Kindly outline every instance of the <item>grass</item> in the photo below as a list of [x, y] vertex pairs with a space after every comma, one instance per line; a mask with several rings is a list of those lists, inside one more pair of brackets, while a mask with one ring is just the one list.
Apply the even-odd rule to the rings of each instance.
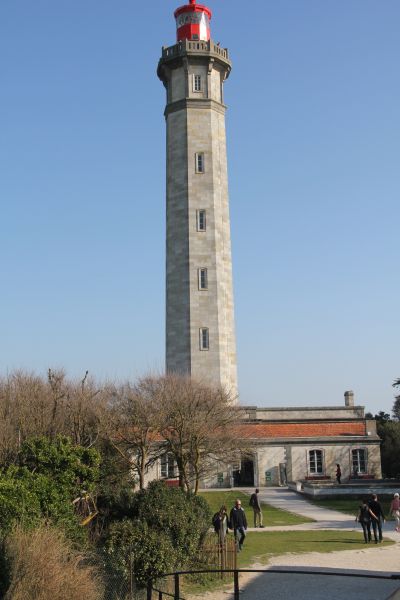
[[[308, 499], [310, 503], [325, 508], [338, 511], [355, 517], [358, 513], [358, 510], [361, 503], [362, 496], [357, 497], [353, 496], [354, 497], [334, 497], [324, 498]], [[382, 506], [383, 511], [387, 520], [393, 520], [393, 517], [390, 515], [389, 510], [390, 504], [393, 497], [391, 496], [380, 496], [379, 500]]]
[[[249, 527], [253, 527], [253, 510], [249, 505], [249, 500], [250, 496], [242, 492], [237, 491], [226, 491], [200, 492], [200, 495], [206, 499], [210, 507], [213, 514], [218, 511], [223, 504], [225, 504], [229, 513], [234, 504], [236, 499], [241, 499], [242, 506], [245, 511]], [[262, 509], [264, 525], [269, 526], [294, 525], [310, 522], [312, 522], [312, 519], [279, 509], [267, 504], [262, 503]]]

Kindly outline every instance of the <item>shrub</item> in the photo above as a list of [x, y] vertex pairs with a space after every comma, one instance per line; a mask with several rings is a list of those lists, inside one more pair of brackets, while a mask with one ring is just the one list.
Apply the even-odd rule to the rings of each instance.
[[199, 548], [210, 526], [211, 516], [207, 502], [202, 498], [186, 492], [179, 488], [170, 488], [163, 482], [155, 481], [150, 483], [147, 489], [141, 490], [135, 494], [132, 510], [134, 517], [148, 524], [149, 528], [165, 532], [178, 553], [182, 565], [187, 564], [196, 556]]
[[211, 517], [209, 506], [203, 498], [185, 492], [179, 488], [169, 488], [162, 482], [156, 481], [149, 484], [148, 488], [138, 492], [131, 498], [128, 519], [113, 523], [110, 527], [105, 547], [106, 556], [113, 562], [113, 570], [121, 576], [127, 578], [129, 571], [129, 560], [132, 563], [136, 580], [143, 585], [149, 578], [155, 579], [163, 573], [182, 568], [191, 564], [197, 559], [200, 547], [209, 528]]
[[149, 579], [157, 579], [160, 575], [174, 570], [179, 564], [178, 555], [166, 533], [149, 528], [147, 524], [139, 521], [124, 520], [111, 525], [105, 551], [107, 569], [109, 573], [108, 579], [115, 581], [114, 586], [122, 581], [129, 581], [131, 570], [134, 575], [137, 584], [144, 586]]
[[59, 437], [54, 440], [43, 438], [32, 439], [23, 444], [18, 457], [19, 466], [11, 465], [1, 474], [0, 487], [0, 527], [3, 534], [10, 531], [16, 523], [28, 528], [36, 527], [43, 519], [62, 528], [71, 539], [83, 541], [86, 533], [79, 525], [72, 501], [83, 489], [92, 490], [98, 477], [99, 453], [95, 450], [73, 445], [70, 439]]
[[7, 538], [5, 545], [5, 552], [9, 570], [9, 587], [4, 600], [24, 600], [31, 598], [37, 600], [90, 600], [98, 600], [102, 592], [100, 583], [96, 573], [93, 568], [83, 564], [82, 557], [75, 552], [60, 531], [43, 527], [30, 531], [24, 531], [18, 528]]
[[54, 440], [44, 436], [28, 440], [22, 446], [18, 456], [19, 465], [25, 467], [31, 472], [53, 478], [54, 482], [71, 496], [77, 495], [84, 489], [90, 492], [99, 476], [99, 470], [100, 456], [96, 449], [74, 445], [71, 439], [63, 436], [57, 436]]

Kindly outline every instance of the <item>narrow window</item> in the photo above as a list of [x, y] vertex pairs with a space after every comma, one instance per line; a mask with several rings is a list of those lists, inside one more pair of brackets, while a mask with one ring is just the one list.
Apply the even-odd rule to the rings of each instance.
[[207, 290], [208, 288], [208, 277], [207, 268], [200, 268], [198, 271], [198, 282], [199, 290]]
[[367, 468], [366, 451], [365, 449], [356, 449], [352, 451], [352, 467], [353, 475], [364, 474], [367, 472]]
[[200, 350], [209, 350], [209, 332], [208, 328], [200, 328]]
[[197, 231], [206, 231], [206, 211], [205, 209], [201, 209], [197, 211]]
[[165, 453], [161, 458], [161, 477], [170, 479], [175, 477], [176, 475], [175, 463], [173, 455], [169, 453]]
[[201, 76], [199, 75], [194, 74], [193, 77], [193, 91], [196, 92], [200, 92], [202, 91], [201, 86]]
[[309, 452], [309, 468], [310, 474], [322, 474], [323, 472], [322, 450], [312, 450], [310, 451]]
[[195, 157], [196, 171], [198, 173], [204, 173], [204, 154], [202, 153], [196, 153]]

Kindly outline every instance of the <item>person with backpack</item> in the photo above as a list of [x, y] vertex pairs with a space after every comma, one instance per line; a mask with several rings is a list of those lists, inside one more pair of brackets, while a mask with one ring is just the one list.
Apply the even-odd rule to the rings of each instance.
[[365, 543], [371, 542], [371, 517], [377, 518], [373, 511], [369, 508], [367, 499], [364, 498], [359, 508], [359, 512], [357, 518], [356, 516], [356, 520], [360, 523], [363, 529]]
[[242, 549], [243, 545], [246, 535], [247, 525], [247, 521], [245, 513], [241, 505], [241, 501], [238, 499], [235, 500], [235, 506], [231, 509], [229, 523], [229, 527], [233, 529], [235, 538], [238, 548], [239, 553]]
[[[252, 494], [250, 498], [249, 505], [253, 508], [254, 518], [254, 527], [256, 528], [258, 527], [263, 528], [264, 527], [263, 523], [263, 519], [262, 510], [258, 495], [259, 493], [259, 489], [256, 489], [254, 493]], [[258, 521], [258, 526], [257, 524]]]
[[228, 522], [227, 509], [225, 505], [222, 505], [219, 511], [215, 513], [212, 519], [212, 523], [214, 527], [214, 531], [218, 534], [220, 544], [224, 544], [228, 529]]

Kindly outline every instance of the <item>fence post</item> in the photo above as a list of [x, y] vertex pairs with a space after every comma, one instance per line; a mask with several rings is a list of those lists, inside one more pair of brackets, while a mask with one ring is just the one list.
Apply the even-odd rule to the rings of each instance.
[[152, 582], [150, 579], [147, 584], [147, 600], [152, 600], [152, 591], [153, 585], [152, 587]]
[[174, 577], [175, 581], [175, 585], [174, 600], [180, 600], [180, 587], [179, 574], [175, 572]]
[[239, 573], [237, 569], [235, 569], [234, 572], [234, 600], [239, 600]]

